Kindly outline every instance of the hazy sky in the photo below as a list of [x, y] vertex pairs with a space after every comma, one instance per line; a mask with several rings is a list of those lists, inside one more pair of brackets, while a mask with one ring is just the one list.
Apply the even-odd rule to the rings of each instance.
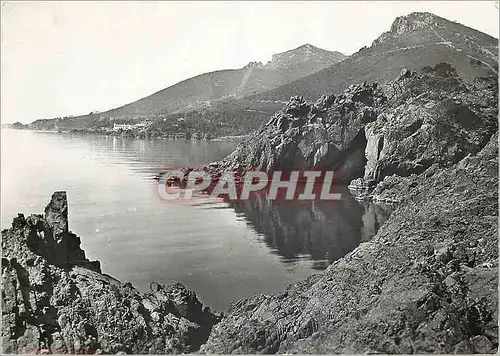
[[491, 1], [419, 2], [382, 2], [376, 1], [326, 2], [90, 2], [3, 2], [2, 11], [2, 122], [30, 122], [36, 119], [87, 113], [94, 110], [105, 110], [131, 102], [187, 78], [213, 70], [242, 67], [251, 61], [259, 60], [265, 62], [275, 53], [291, 49], [307, 43], [326, 49], [352, 54], [389, 29], [395, 17], [415, 11], [428, 11], [479, 30], [498, 38], [498, 2]]

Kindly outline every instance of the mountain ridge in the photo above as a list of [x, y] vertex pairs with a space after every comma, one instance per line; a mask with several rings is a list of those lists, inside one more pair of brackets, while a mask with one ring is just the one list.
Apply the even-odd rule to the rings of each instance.
[[[377, 80], [381, 82], [385, 82], [396, 77], [399, 71], [404, 68], [413, 69], [419, 69], [426, 65], [434, 66], [439, 62], [450, 62], [457, 70], [459, 75], [469, 80], [479, 76], [484, 76], [488, 70], [481, 70], [481, 68], [475, 68], [478, 73], [472, 73], [473, 64], [462, 63], [458, 66], [448, 59], [454, 54], [449, 52], [462, 52], [470, 59], [478, 59], [487, 64], [488, 69], [493, 71], [497, 76], [498, 68], [498, 44], [498, 39], [474, 29], [427, 12], [413, 12], [407, 15], [397, 17], [393, 22], [389, 31], [384, 32], [373, 41], [370, 47], [363, 47], [340, 64], [335, 64], [323, 70], [274, 90], [284, 92], [280, 96], [280, 100], [287, 100], [294, 95], [303, 95], [312, 101], [318, 98], [323, 94], [329, 92], [338, 92], [343, 89], [343, 85], [325, 85], [323, 77], [329, 78], [332, 74], [341, 72], [350, 63], [345, 61], [356, 62], [370, 55], [382, 55], [396, 52], [408, 50], [418, 53], [415, 49], [431, 46], [437, 46], [433, 58], [420, 58], [409, 66], [399, 64], [398, 69], [381, 79], [367, 73], [361, 73], [355, 82], [362, 82], [366, 80]], [[315, 96], [310, 98], [304, 93], [297, 89], [290, 91], [287, 87], [313, 87], [307, 83], [299, 84], [301, 82], [315, 82]], [[456, 30], [454, 35], [463, 41], [463, 48], [448, 46], [459, 41], [449, 35], [452, 30]], [[488, 46], [497, 48], [494, 51], [479, 45], [473, 41], [474, 39], [489, 42]], [[431, 24], [438, 25], [437, 28], [447, 30], [445, 34], [450, 37], [444, 39]], [[479, 52], [478, 56], [469, 57], [471, 53], [464, 53], [468, 48], [470, 52]], [[457, 30], [470, 31], [470, 34], [459, 34]], [[342, 84], [354, 82], [342, 78]], [[272, 96], [266, 92], [256, 97]], [[385, 68], [392, 63], [383, 62]], [[364, 70], [374, 72], [373, 69], [364, 68]], [[438, 47], [447, 47], [444, 51]], [[429, 57], [430, 53], [424, 53]]]
[[[210, 101], [223, 99], [227, 97], [237, 97], [270, 89], [277, 86], [320, 70], [329, 65], [347, 57], [339, 52], [333, 52], [314, 47], [316, 50], [320, 50], [322, 61], [313, 63], [309, 66], [300, 66], [300, 60], [287, 67], [281, 66], [269, 65], [273, 60], [262, 66], [247, 65], [241, 68], [233, 69], [223, 69], [200, 74], [186, 79], [133, 102], [101, 113], [104, 116], [145, 115], [170, 113], [190, 107], [194, 108], [209, 105]], [[179, 99], [177, 103], [169, 103], [167, 96], [175, 96], [174, 90], [189, 100]], [[303, 46], [282, 53], [274, 54], [273, 58], [280, 58], [280, 55], [298, 50]], [[256, 68], [261, 69], [260, 73], [252, 73]], [[331, 57], [324, 55], [331, 52]], [[303, 60], [308, 61], [309, 57]], [[278, 70], [278, 73], [271, 73]], [[253, 74], [254, 78], [249, 78]]]

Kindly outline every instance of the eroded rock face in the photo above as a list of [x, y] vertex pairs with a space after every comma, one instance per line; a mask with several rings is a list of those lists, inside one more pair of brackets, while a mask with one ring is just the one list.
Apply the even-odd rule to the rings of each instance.
[[358, 197], [392, 201], [390, 197], [381, 198], [380, 192], [397, 179], [405, 181], [404, 177], [418, 175], [434, 166], [438, 167], [448, 167], [456, 163], [469, 154], [475, 155], [488, 141], [491, 136], [498, 128], [497, 115], [498, 82], [489, 78], [476, 79], [473, 83], [466, 83], [457, 76], [455, 69], [443, 62], [433, 68], [427, 67], [420, 73], [405, 70], [395, 81], [390, 84], [388, 107], [375, 121], [369, 123], [365, 126], [366, 142], [365, 156], [367, 160], [363, 177], [351, 181], [350, 188]]
[[466, 157], [453, 167], [429, 171], [392, 184], [390, 189], [396, 196], [402, 194], [406, 197], [372, 240], [361, 245], [345, 257], [335, 262], [324, 272], [292, 285], [283, 293], [256, 296], [235, 302], [221, 322], [214, 327], [208, 341], [200, 350], [209, 353], [313, 353], [317, 354], [338, 353], [495, 353], [498, 348], [498, 231], [497, 223], [498, 205], [498, 137], [496, 134], [478, 155]]
[[445, 167], [456, 163], [468, 154], [476, 154], [486, 143], [498, 127], [497, 119], [498, 113], [497, 99], [498, 87], [495, 80], [485, 79], [476, 80], [473, 84], [466, 84], [456, 74], [455, 70], [448, 65], [442, 64], [432, 68], [428, 68], [424, 73], [404, 72], [393, 85], [396, 91], [395, 96], [390, 100], [391, 109], [383, 113], [377, 120], [367, 124], [365, 129], [367, 141], [365, 154], [367, 159], [364, 177], [365, 181], [379, 182], [389, 175], [395, 174], [402, 176], [421, 173], [433, 164]]
[[196, 351], [207, 338], [212, 326], [218, 319], [208, 308], [204, 308], [194, 293], [177, 284], [169, 287], [153, 284], [150, 293], [142, 295], [129, 283], [123, 283], [100, 272], [99, 263], [86, 260], [84, 251], [80, 249], [80, 239], [68, 230], [66, 193], [56, 191], [45, 211], [45, 215], [32, 215], [26, 218], [21, 214], [14, 219], [12, 229], [2, 231], [2, 344], [4, 353], [33, 353], [37, 352], [68, 353], [182, 353]]
[[421, 173], [434, 164], [444, 167], [454, 164], [470, 153], [475, 155], [498, 128], [497, 81], [491, 78], [478, 79], [468, 84], [456, 75], [456, 70], [446, 63], [439, 63], [434, 68], [426, 67], [419, 73], [404, 69], [399, 77], [381, 89], [376, 83], [353, 85], [339, 95], [324, 95], [314, 104], [306, 103], [302, 97], [294, 97], [259, 130], [242, 142], [233, 153], [224, 159], [215, 167], [205, 167], [216, 176], [222, 171], [235, 171], [241, 176], [248, 170], [306, 170], [310, 169], [335, 170], [337, 179], [348, 181], [359, 178], [352, 186], [369, 192], [387, 176], [396, 175], [403, 177]]
[[338, 170], [341, 178], [347, 181], [360, 175], [364, 166], [365, 160], [363, 153], [365, 145], [363, 128], [368, 123], [376, 119], [387, 99], [376, 84], [364, 83], [360, 85], [353, 85], [343, 93], [337, 96], [333, 95], [325, 95], [313, 104], [308, 103], [301, 97], [294, 97], [257, 132], [252, 134], [238, 146], [234, 153], [227, 157], [221, 164], [221, 168], [225, 170], [242, 170], [255, 169], [268, 171], [281, 170], [306, 170], [315, 167], [323, 167], [327, 169]]

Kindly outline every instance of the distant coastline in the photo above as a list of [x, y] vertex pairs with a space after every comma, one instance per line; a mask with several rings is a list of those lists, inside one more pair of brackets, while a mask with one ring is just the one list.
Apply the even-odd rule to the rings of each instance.
[[81, 129], [61, 130], [39, 129], [32, 129], [29, 125], [15, 126], [12, 124], [2, 124], [2, 129], [25, 131], [30, 131], [42, 133], [64, 134], [77, 135], [88, 135], [104, 137], [117, 137], [131, 139], [155, 139], [162, 140], [169, 139], [213, 141], [216, 142], [240, 142], [250, 135], [230, 135], [211, 138], [204, 135], [192, 135], [180, 134], [156, 133], [127, 131], [114, 131], [99, 129]]

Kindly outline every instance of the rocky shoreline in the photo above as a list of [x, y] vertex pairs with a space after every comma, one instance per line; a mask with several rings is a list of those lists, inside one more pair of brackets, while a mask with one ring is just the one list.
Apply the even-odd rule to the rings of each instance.
[[364, 243], [323, 271], [289, 287], [282, 293], [259, 295], [234, 302], [226, 315], [219, 315], [202, 306], [195, 294], [179, 284], [167, 287], [152, 283], [150, 293], [141, 294], [132, 286], [101, 273], [99, 262], [88, 260], [80, 246], [80, 239], [68, 229], [66, 194], [57, 191], [42, 215], [18, 216], [9, 230], [2, 231], [3, 322], [2, 329], [3, 351], [7, 353], [55, 352], [60, 353], [184, 353], [189, 352], [216, 353], [494, 353], [498, 351], [498, 88], [494, 80], [480, 79], [471, 84], [463, 82], [449, 65], [441, 64], [418, 73], [405, 70], [392, 84], [393, 90], [366, 83], [353, 86], [338, 96], [326, 95], [313, 105], [296, 96], [264, 126], [244, 140], [226, 159], [203, 168], [215, 176], [230, 170], [241, 175], [252, 169], [307, 169], [318, 167], [342, 171], [345, 180], [360, 198], [397, 203], [397, 207], [372, 240]]
[[195, 293], [178, 284], [166, 287], [152, 282], [150, 292], [142, 295], [129, 283], [123, 283], [101, 272], [99, 262], [88, 260], [80, 246], [80, 239], [68, 230], [68, 210], [65, 192], [55, 192], [44, 214], [36, 214], [25, 217], [21, 214], [14, 220], [11, 229], [2, 231], [2, 344], [4, 353], [150, 353], [157, 354], [194, 352], [205, 342], [213, 324], [220, 320], [220, 315], [213, 313], [198, 300]]

